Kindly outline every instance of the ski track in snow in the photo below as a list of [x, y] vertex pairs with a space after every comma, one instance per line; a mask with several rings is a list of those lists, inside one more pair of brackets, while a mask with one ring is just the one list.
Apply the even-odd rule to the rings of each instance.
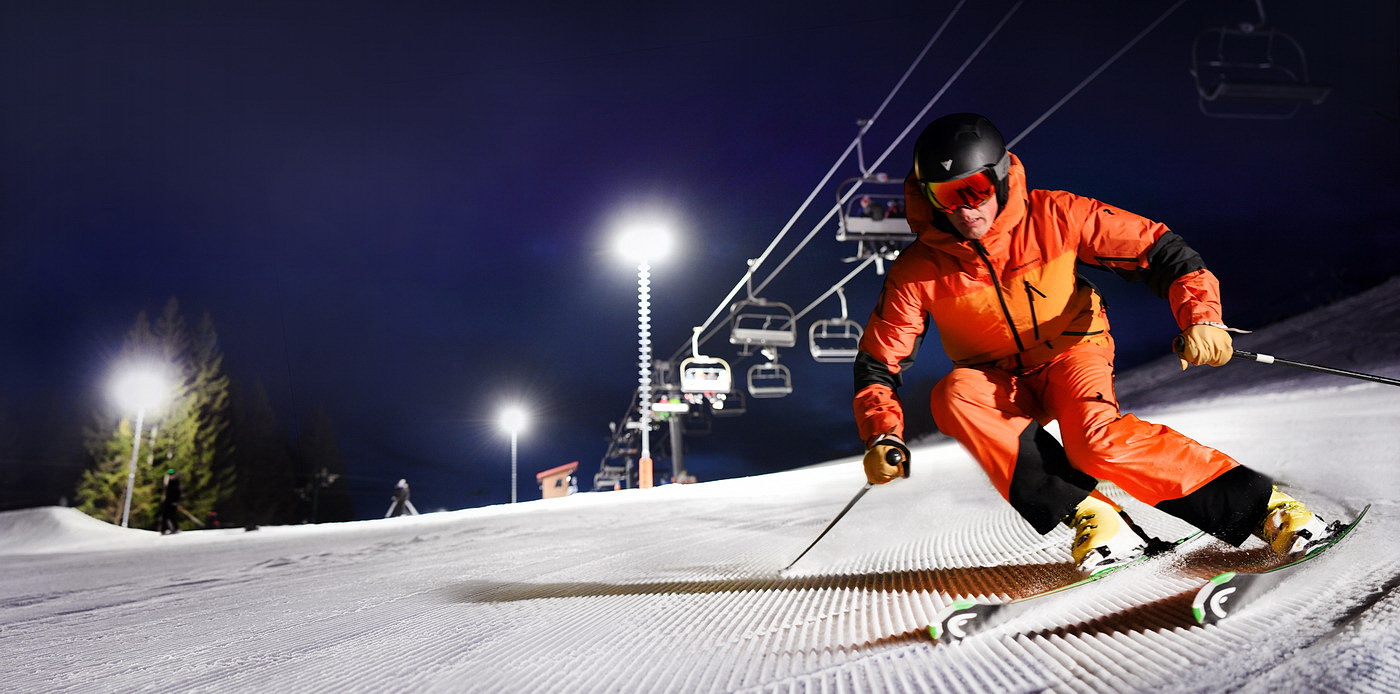
[[[173, 536], [113, 527], [69, 509], [50, 508], [0, 513], [0, 692], [480, 691], [625, 692], [1033, 692], [1400, 691], [1400, 548], [1394, 540], [1400, 530], [1400, 390], [1379, 385], [1295, 377], [1262, 365], [1229, 365], [1211, 383], [1193, 369], [1177, 400], [1138, 411], [1268, 472], [1327, 518], [1347, 516], [1369, 501], [1373, 510], [1350, 538], [1257, 603], [1218, 625], [1196, 628], [1189, 620], [1190, 594], [1202, 578], [1245, 561], [1268, 561], [1256, 540], [1237, 550], [1203, 537], [1171, 554], [1077, 590], [1037, 601], [990, 631], [954, 645], [935, 645], [924, 630], [942, 607], [960, 596], [1015, 597], [1071, 578], [1066, 528], [1039, 537], [1018, 519], [957, 445], [931, 440], [915, 446], [915, 476], [875, 489], [792, 570], [779, 574], [864, 483], [855, 459], [765, 476], [335, 525], [188, 532]], [[1400, 327], [1395, 304], [1351, 304], [1250, 337], [1264, 344], [1321, 319]], [[1148, 530], [1166, 538], [1186, 535], [1190, 528], [1107, 487]], [[1155, 373], [1125, 375], [1120, 389], [1131, 407], [1132, 388], [1165, 380]], [[1361, 355], [1394, 376], [1400, 362]]]

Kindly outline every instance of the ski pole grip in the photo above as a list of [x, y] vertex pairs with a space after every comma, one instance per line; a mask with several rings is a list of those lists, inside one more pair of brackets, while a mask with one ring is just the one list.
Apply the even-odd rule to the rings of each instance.
[[908, 478], [910, 474], [909, 463], [909, 456], [906, 449], [902, 447], [891, 446], [890, 450], [885, 453], [885, 460], [889, 465], [901, 468], [903, 478]]

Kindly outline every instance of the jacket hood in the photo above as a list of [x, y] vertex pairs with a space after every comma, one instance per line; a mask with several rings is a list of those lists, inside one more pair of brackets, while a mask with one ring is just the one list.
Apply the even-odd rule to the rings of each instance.
[[[905, 182], [906, 213], [911, 229], [917, 235], [918, 241], [937, 250], [960, 257], [975, 257], [976, 253], [969, 241], [956, 231], [945, 214], [935, 209], [919, 188], [912, 171]], [[1018, 157], [1012, 152], [1010, 169], [1007, 178], [1008, 193], [1006, 201], [983, 240], [984, 245], [996, 244], [1000, 237], [1005, 237], [1009, 230], [1019, 225], [1026, 215], [1028, 191], [1024, 168]]]

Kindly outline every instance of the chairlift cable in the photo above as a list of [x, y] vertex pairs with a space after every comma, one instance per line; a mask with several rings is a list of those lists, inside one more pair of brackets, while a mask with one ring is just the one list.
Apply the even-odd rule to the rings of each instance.
[[[899, 80], [869, 119], [864, 120], [859, 134], [863, 135], [869, 128], [881, 115], [934, 45], [966, 2], [966, 0], [960, 0], [947, 16], [942, 24], [911, 63], [904, 74]], [[857, 144], [861, 139], [857, 137]], [[866, 171], [862, 171], [863, 176]]]
[[[1006, 149], [1012, 149], [1020, 141], [1104, 71], [1181, 6], [1187, 0], [1179, 0], [1088, 76], [1019, 134], [1006, 144]], [[1262, 5], [1260, 8], [1262, 16]]]
[[[878, 167], [887, 159], [916, 126], [920, 125], [927, 114], [953, 84], [999, 32], [1024, 2], [1020, 0], [1011, 8], [935, 94], [886, 149], [872, 166]], [[760, 293], [805, 247], [850, 198], [854, 196], [862, 182], [857, 182], [822, 219], [812, 230], [767, 277], [756, 290]]]
[[[825, 187], [830, 180], [861, 143], [858, 135], [840, 156], [761, 255], [750, 264], [744, 275], [699, 327], [706, 328], [725, 310], [740, 288], [747, 286], [759, 266], [763, 263]], [[944, 32], [967, 0], [960, 0], [904, 73], [871, 118], [867, 119], [862, 129], [862, 133], [877, 120]], [[820, 224], [824, 224], [831, 218], [829, 213]], [[763, 281], [765, 286], [772, 279], [771, 274], [769, 280]], [[681, 354], [682, 349], [675, 354]]]
[[[750, 286], [750, 281], [755, 271], [769, 256], [800, 217], [841, 165], [856, 147], [856, 141], [853, 141], [842, 154], [813, 191], [765, 249], [758, 258], [752, 259], [744, 274], [719, 303], [708, 317], [697, 327], [706, 328], [728, 307], [729, 303], [740, 290]], [[707, 334], [702, 340], [709, 339]]]
[[858, 265], [844, 277], [832, 286], [801, 311], [795, 314], [794, 321], [800, 320], [833, 294], [839, 291], [857, 275], [877, 259], [878, 255], [871, 255]]

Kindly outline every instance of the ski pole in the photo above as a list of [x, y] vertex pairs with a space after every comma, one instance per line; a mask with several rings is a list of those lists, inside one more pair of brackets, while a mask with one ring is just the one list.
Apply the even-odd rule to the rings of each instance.
[[188, 519], [196, 524], [201, 528], [207, 527], [206, 524], [200, 521], [196, 518], [187, 510], [184, 507], [177, 504], [176, 508], [184, 514]]
[[795, 559], [788, 565], [779, 571], [780, 573], [789, 569], [794, 565], [818, 543], [841, 519], [856, 503], [862, 497], [874, 486], [867, 481], [850, 501], [836, 516], [807, 548]]
[[1233, 356], [1267, 364], [1279, 364], [1317, 372], [1360, 379], [1395, 386], [1400, 386], [1400, 380], [1369, 374], [1278, 358], [1270, 355], [1251, 352], [1235, 349]]
[[[788, 565], [778, 572], [781, 573], [791, 568], [813, 548], [874, 485], [868, 481], [863, 486], [817, 537], [801, 554]], [[898, 465], [903, 462], [903, 456], [897, 449], [887, 452], [887, 461], [894, 465]]]

